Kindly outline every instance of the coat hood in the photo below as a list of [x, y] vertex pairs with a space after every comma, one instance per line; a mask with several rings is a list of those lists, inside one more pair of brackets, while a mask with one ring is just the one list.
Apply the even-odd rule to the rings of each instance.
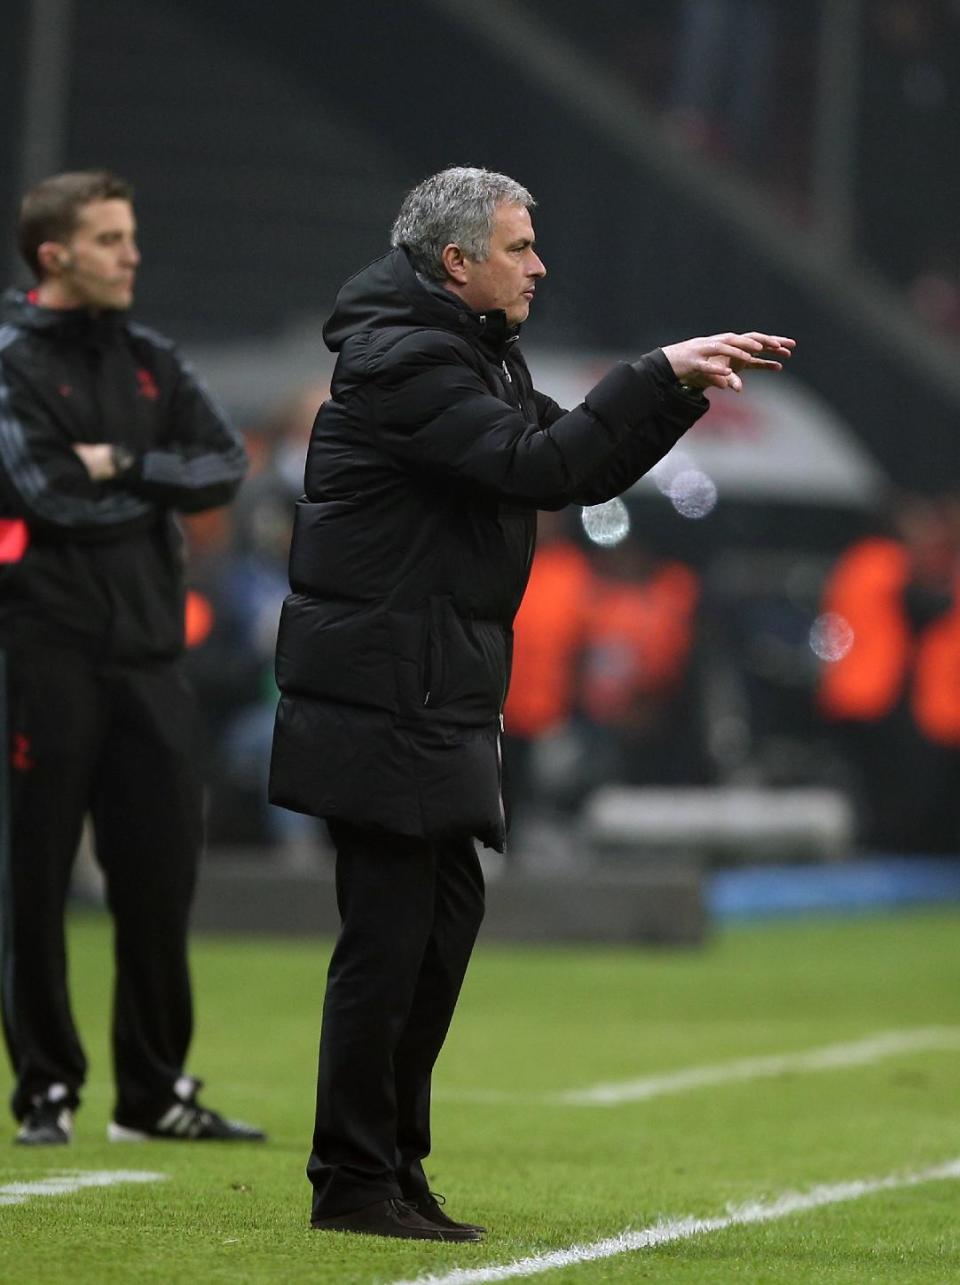
[[503, 310], [478, 313], [468, 308], [457, 296], [438, 285], [427, 281], [416, 272], [405, 249], [398, 247], [369, 264], [348, 280], [338, 293], [333, 312], [323, 328], [324, 340], [331, 351], [338, 352], [351, 336], [371, 330], [399, 326], [438, 328], [464, 335], [489, 350], [497, 360], [517, 336], [518, 329], [509, 327]]

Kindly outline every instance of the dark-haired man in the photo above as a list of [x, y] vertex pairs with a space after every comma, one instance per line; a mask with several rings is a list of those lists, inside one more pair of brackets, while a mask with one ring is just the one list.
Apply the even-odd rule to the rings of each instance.
[[794, 341], [757, 333], [692, 338], [615, 367], [571, 413], [536, 391], [516, 340], [546, 270], [535, 248], [530, 193], [505, 175], [463, 166], [435, 174], [408, 193], [393, 227], [393, 250], [352, 277], [342, 289], [324, 336], [338, 356], [330, 397], [320, 409], [308, 449], [305, 497], [298, 506], [290, 562], [292, 592], [284, 606], [276, 651], [280, 691], [272, 768], [273, 802], [326, 818], [337, 849], [337, 896], [343, 924], [329, 969], [321, 1038], [316, 1124], [308, 1173], [314, 1188], [312, 1226], [406, 1238], [476, 1240], [482, 1230], [450, 1218], [430, 1191], [422, 1163], [430, 1149], [430, 1084], [483, 913], [484, 889], [474, 839], [502, 849], [506, 832], [500, 788], [501, 713], [508, 684], [513, 623], [533, 556], [536, 510], [605, 501], [625, 490], [660, 459], [708, 407], [703, 387], [739, 389], [745, 368], [779, 369]]
[[168, 341], [128, 319], [140, 257], [130, 187], [106, 171], [54, 175], [29, 191], [22, 202], [20, 248], [38, 283], [32, 291], [6, 294], [0, 319], [0, 683], [0, 805], [7, 795], [0, 841], [3, 870], [3, 1025], [16, 1080], [12, 1102], [22, 1145], [69, 1143], [87, 1063], [69, 1006], [63, 920], [70, 873], [85, 815], [89, 813], [115, 925], [116, 976], [112, 1042], [117, 1098], [108, 1132], [111, 1139], [260, 1140], [261, 1131], [223, 1118], [196, 1101], [199, 1083], [183, 1070], [193, 1027], [186, 934], [202, 831], [200, 790], [192, 755], [193, 705], [179, 666], [183, 645], [182, 557], [175, 513], [209, 509], [229, 502], [246, 471], [243, 445]]

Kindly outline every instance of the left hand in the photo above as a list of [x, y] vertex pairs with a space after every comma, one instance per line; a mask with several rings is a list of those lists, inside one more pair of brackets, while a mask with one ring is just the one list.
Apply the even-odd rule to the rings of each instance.
[[75, 443], [72, 448], [84, 465], [92, 481], [105, 481], [116, 477], [116, 469], [114, 463], [111, 444], [107, 443], [92, 444], [84, 443]]
[[740, 373], [744, 368], [780, 371], [783, 364], [775, 358], [789, 358], [796, 344], [792, 338], [756, 332], [737, 333], [730, 332], [685, 341], [662, 348], [679, 382], [688, 386], [702, 389], [708, 387], [729, 388], [736, 392], [741, 391], [743, 385]]

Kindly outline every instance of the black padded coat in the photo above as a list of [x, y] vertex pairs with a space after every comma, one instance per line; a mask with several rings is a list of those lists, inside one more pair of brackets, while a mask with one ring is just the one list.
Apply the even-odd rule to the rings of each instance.
[[277, 648], [278, 707], [271, 770], [271, 800], [288, 808], [412, 836], [472, 835], [501, 850], [505, 835], [499, 752], [501, 713], [509, 679], [513, 620], [526, 587], [534, 546], [536, 510], [602, 502], [622, 492], [659, 460], [708, 406], [705, 398], [681, 392], [660, 350], [633, 365], [617, 364], [570, 413], [536, 390], [503, 312], [474, 313], [450, 293], [419, 278], [403, 250], [395, 249], [346, 282], [323, 334], [337, 359], [330, 397], [319, 410], [308, 451], [304, 495], [297, 506], [290, 562], [291, 593], [283, 606]]

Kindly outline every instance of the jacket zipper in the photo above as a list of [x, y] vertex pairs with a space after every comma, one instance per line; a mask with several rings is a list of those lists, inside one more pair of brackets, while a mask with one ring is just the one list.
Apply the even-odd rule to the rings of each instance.
[[502, 711], [499, 717], [499, 725], [496, 740], [498, 779], [498, 799], [499, 817], [504, 837], [504, 845], [506, 845], [506, 821], [505, 806], [503, 796], [503, 769], [502, 746], [502, 737], [504, 730], [504, 719]]
[[423, 700], [423, 707], [429, 706], [434, 686], [442, 689], [442, 638], [443, 634], [440, 604], [436, 598], [431, 598], [428, 611], [425, 653], [423, 667], [423, 689], [425, 693]]

